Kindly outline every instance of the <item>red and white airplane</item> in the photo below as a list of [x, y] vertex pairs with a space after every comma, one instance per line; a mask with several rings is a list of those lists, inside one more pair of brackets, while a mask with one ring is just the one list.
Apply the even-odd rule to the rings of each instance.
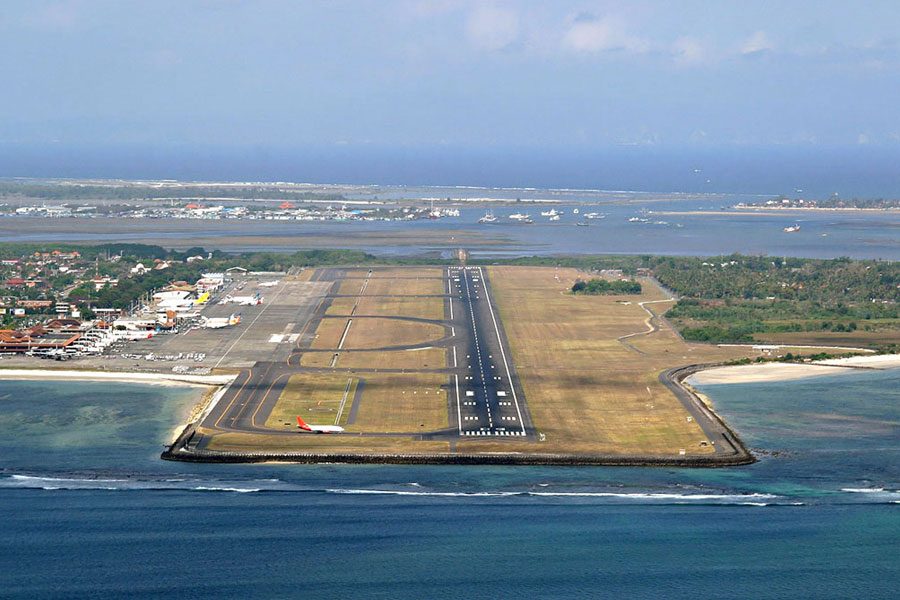
[[312, 433], [323, 434], [339, 433], [344, 431], [343, 427], [331, 425], [309, 425], [299, 416], [297, 416], [298, 427], [303, 431]]

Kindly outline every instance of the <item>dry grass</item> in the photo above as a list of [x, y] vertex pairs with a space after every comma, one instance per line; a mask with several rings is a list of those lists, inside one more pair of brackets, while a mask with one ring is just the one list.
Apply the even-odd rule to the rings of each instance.
[[439, 325], [394, 319], [374, 318], [354, 318], [343, 346], [344, 349], [370, 349], [402, 345], [425, 345], [440, 339], [447, 335], [444, 327]]
[[329, 352], [311, 352], [309, 353], [305, 353], [301, 356], [300, 365], [304, 367], [312, 367], [316, 368], [331, 367], [333, 358], [335, 353]]
[[444, 303], [442, 298], [434, 297], [421, 298], [411, 297], [405, 297], [363, 296], [360, 301], [355, 314], [360, 315], [385, 316], [403, 316], [436, 320], [444, 319]]
[[[430, 347], [421, 349], [381, 352], [341, 352], [335, 366], [342, 369], [357, 369], [364, 368], [421, 370], [426, 369], [441, 369], [446, 367], [446, 348]], [[311, 365], [307, 366], [329, 366], [327, 365]]]
[[210, 450], [241, 452], [249, 451], [294, 452], [301, 452], [305, 451], [368, 454], [378, 453], [395, 454], [418, 452], [444, 453], [450, 451], [448, 442], [421, 441], [408, 437], [364, 437], [347, 433], [335, 435], [319, 435], [299, 432], [295, 435], [260, 435], [262, 434], [229, 433], [214, 433], [209, 444]]
[[338, 347], [341, 338], [347, 325], [347, 319], [343, 318], [327, 318], [321, 320], [316, 330], [316, 334], [311, 347], [317, 349], [329, 349]]
[[358, 298], [354, 297], [338, 297], [336, 298], [332, 298], [329, 306], [325, 314], [328, 315], [349, 315], [358, 301]]
[[411, 279], [398, 279], [374, 278], [369, 280], [369, 283], [365, 291], [365, 295], [439, 295], [446, 292], [446, 284], [440, 279], [431, 278]]
[[348, 427], [348, 431], [387, 432], [426, 432], [448, 427], [447, 390], [446, 392], [447, 379], [446, 375], [430, 374], [365, 374], [356, 423]]
[[688, 413], [656, 377], [664, 369], [682, 364], [719, 360], [747, 354], [745, 350], [685, 344], [668, 326], [655, 333], [626, 339], [644, 355], [617, 341], [619, 336], [646, 331], [649, 316], [636, 302], [664, 299], [662, 291], [646, 280], [642, 296], [575, 296], [566, 292], [580, 274], [573, 269], [492, 267], [490, 273], [494, 298], [511, 345], [511, 350], [536, 428], [547, 436], [540, 450], [635, 454], [677, 454], [681, 448], [689, 454], [709, 453], [712, 449], [698, 445], [706, 438], [696, 423], [687, 421]]
[[[300, 414], [306, 422], [317, 425], [342, 424], [346, 422], [356, 385], [356, 379], [337, 374], [317, 374], [305, 373], [291, 376], [276, 404], [266, 422], [266, 427], [277, 429], [296, 426], [296, 416]], [[335, 421], [349, 383], [350, 387], [344, 409], [341, 413], [340, 422]]]
[[393, 267], [391, 268], [373, 268], [369, 276], [369, 269], [353, 269], [345, 271], [345, 276], [356, 278], [360, 277], [364, 278], [368, 276], [372, 279], [418, 278], [442, 278], [445, 269], [438, 267]]
[[342, 279], [334, 294], [341, 295], [358, 296], [365, 282], [361, 277], [360, 279]]

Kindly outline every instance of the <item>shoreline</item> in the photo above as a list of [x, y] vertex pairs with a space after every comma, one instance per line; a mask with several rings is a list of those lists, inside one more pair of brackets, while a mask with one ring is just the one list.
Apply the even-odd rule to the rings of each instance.
[[192, 386], [196, 387], [211, 386], [215, 387], [228, 385], [237, 375], [187, 375], [159, 373], [76, 370], [38, 369], [0, 368], [0, 380], [60, 381], [101, 381], [127, 383], [136, 383], [167, 386]]
[[824, 360], [808, 363], [788, 363], [774, 362], [714, 367], [698, 371], [689, 376], [687, 383], [691, 385], [713, 385], [766, 382], [791, 381], [824, 376], [858, 372], [862, 370], [884, 370], [900, 368], [900, 354], [891, 354], [887, 355], [863, 356]]

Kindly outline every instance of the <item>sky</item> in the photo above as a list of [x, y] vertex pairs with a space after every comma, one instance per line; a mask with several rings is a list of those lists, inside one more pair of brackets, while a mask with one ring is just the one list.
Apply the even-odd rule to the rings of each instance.
[[0, 144], [37, 146], [58, 144], [107, 145], [339, 146], [497, 148], [556, 148], [774, 146], [900, 146], [900, 1], [686, 1], [675, 2], [391, 0], [314, 2], [229, 0], [81, 1], [4, 0], [0, 14]]

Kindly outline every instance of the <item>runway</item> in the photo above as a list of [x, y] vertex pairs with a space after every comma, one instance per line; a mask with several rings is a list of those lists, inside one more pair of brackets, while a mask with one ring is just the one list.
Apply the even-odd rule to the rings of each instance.
[[452, 292], [450, 302], [460, 308], [460, 320], [467, 332], [468, 341], [461, 344], [465, 355], [456, 357], [457, 364], [463, 366], [463, 375], [455, 374], [455, 391], [458, 413], [457, 414], [459, 436], [481, 436], [520, 437], [528, 434], [520, 400], [524, 396], [517, 387], [518, 381], [513, 378], [507, 350], [490, 296], [489, 285], [481, 267], [462, 267], [448, 269]]

